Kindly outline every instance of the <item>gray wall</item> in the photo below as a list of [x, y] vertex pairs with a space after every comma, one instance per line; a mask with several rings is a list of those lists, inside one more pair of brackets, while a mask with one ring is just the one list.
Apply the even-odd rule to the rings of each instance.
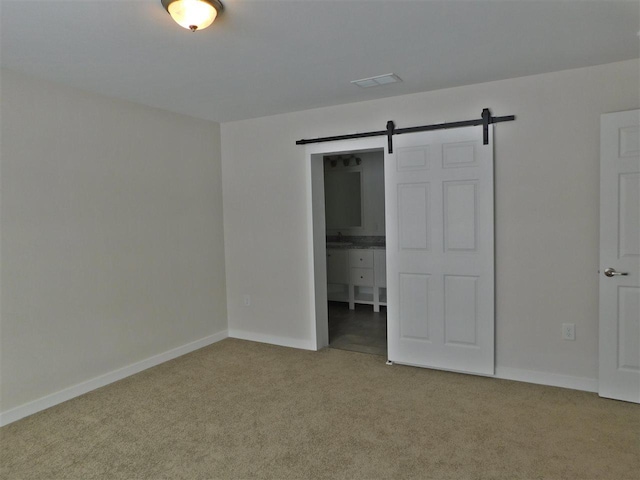
[[87, 93], [2, 70], [1, 189], [1, 343], [2, 411], [227, 329], [226, 310], [219, 125], [212, 123]]
[[[490, 107], [495, 115], [516, 114], [517, 121], [498, 125], [495, 130], [496, 326], [496, 359], [498, 368], [525, 370], [590, 379], [597, 378], [598, 346], [599, 122], [601, 113], [639, 108], [639, 64], [635, 60], [624, 62], [319, 109], [222, 124], [222, 152], [228, 304], [230, 332], [239, 332], [241, 336], [299, 346], [309, 345], [313, 337], [311, 285], [311, 249], [308, 217], [310, 209], [309, 174], [304, 147], [294, 145], [297, 139], [382, 129], [388, 120], [393, 119], [398, 128], [479, 117], [483, 107]], [[576, 342], [561, 340], [561, 323], [576, 323]], [[242, 306], [242, 294], [251, 294], [252, 305]], [[250, 192], [254, 201], [245, 201], [246, 192]]]

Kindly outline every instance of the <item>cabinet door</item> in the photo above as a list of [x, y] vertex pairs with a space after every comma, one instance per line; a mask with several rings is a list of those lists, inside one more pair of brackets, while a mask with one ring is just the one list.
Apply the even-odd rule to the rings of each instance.
[[374, 250], [374, 259], [375, 285], [379, 287], [386, 287], [386, 250]]
[[349, 284], [349, 277], [348, 250], [343, 250], [333, 249], [331, 250], [327, 250], [327, 282], [331, 284]]

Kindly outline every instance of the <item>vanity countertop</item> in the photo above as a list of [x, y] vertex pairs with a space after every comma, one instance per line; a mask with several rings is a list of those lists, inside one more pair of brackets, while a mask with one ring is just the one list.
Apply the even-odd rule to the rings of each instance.
[[328, 236], [326, 239], [326, 249], [386, 249], [386, 240], [384, 236]]
[[386, 245], [383, 243], [366, 243], [344, 242], [327, 242], [326, 247], [328, 249], [386, 249]]

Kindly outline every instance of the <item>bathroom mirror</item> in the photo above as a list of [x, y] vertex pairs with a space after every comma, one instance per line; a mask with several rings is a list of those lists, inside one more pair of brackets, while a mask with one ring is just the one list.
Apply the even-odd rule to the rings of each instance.
[[326, 226], [329, 229], [342, 229], [362, 227], [362, 173], [360, 168], [342, 168], [341, 169], [329, 170], [325, 170], [325, 204]]

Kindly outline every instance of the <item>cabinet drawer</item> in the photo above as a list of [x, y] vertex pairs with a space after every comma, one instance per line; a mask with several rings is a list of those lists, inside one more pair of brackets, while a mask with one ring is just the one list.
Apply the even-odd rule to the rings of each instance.
[[351, 284], [359, 286], [373, 286], [373, 269], [367, 268], [351, 268]]
[[349, 263], [351, 267], [364, 268], [373, 268], [373, 250], [353, 249], [349, 251]]

